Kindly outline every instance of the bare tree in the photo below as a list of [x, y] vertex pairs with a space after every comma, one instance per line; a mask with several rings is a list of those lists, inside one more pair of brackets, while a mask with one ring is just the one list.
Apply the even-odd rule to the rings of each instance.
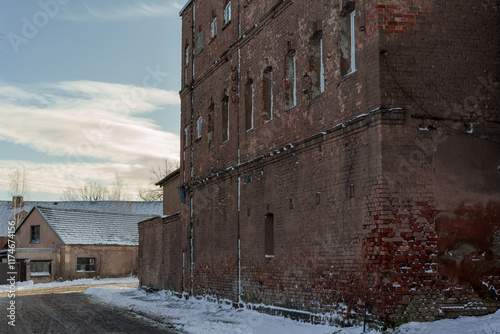
[[67, 187], [63, 192], [62, 200], [73, 201], [81, 200], [86, 201], [93, 201], [106, 200], [109, 198], [108, 193], [109, 195], [108, 189], [103, 185], [99, 184], [95, 182], [87, 181], [82, 188]]
[[10, 185], [9, 183], [10, 195], [13, 196], [23, 196], [23, 198], [26, 196], [29, 190], [29, 186], [26, 173], [25, 166], [16, 168], [12, 173], [9, 174]]
[[21, 209], [24, 205], [24, 199], [26, 198], [29, 191], [29, 186], [25, 166], [23, 166], [15, 169], [9, 176], [10, 183], [9, 184], [9, 192], [13, 200], [13, 207], [14, 219], [16, 223], [17, 227], [23, 217], [20, 217]]
[[142, 187], [138, 188], [138, 195], [142, 200], [147, 201], [159, 201], [163, 200], [163, 192], [161, 188], [155, 185], [159, 181], [161, 180], [170, 173], [179, 168], [179, 161], [171, 161], [165, 158], [164, 162], [150, 169], [149, 181], [151, 185], [147, 187]]
[[115, 172], [115, 180], [113, 185], [112, 186], [110, 193], [109, 199], [115, 201], [119, 201], [123, 200], [124, 194], [123, 195], [124, 189], [124, 184], [123, 179], [119, 174]]

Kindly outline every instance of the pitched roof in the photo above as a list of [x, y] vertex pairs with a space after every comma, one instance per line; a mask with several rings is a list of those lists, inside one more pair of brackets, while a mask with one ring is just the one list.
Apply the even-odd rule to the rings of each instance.
[[[110, 212], [130, 214], [159, 215], [163, 214], [163, 203], [160, 201], [67, 201], [53, 202], [45, 201], [24, 201], [24, 207], [16, 208], [16, 212], [26, 211], [26, 213], [30, 212], [34, 206], [40, 206], [69, 209], [90, 210], [105, 212]], [[0, 237], [8, 235], [8, 222], [14, 220], [14, 210], [12, 207], [12, 201], [0, 201]]]
[[[38, 210], [60, 239], [67, 245], [107, 245], [138, 246], [138, 223], [151, 218], [155, 215], [139, 215], [82, 210], [70, 209], [65, 209], [50, 207], [37, 206], [32, 210]], [[21, 228], [22, 224], [17, 228]]]

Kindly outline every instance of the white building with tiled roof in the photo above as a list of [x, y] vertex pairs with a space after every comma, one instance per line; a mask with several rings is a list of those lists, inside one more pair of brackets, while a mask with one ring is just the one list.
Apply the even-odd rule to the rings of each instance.
[[[151, 214], [136, 214], [98, 211], [94, 210], [68, 209], [52, 206], [37, 206], [32, 208], [17, 228], [13, 239], [15, 247], [15, 258], [18, 268], [20, 280], [32, 280], [36, 282], [47, 282], [59, 279], [71, 279], [97, 277], [121, 277], [137, 273], [138, 241], [138, 223], [159, 215]], [[8, 253], [3, 249], [4, 260]]]

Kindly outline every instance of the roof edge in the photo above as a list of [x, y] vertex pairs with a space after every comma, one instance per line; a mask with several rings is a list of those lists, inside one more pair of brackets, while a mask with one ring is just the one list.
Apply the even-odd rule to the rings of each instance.
[[155, 184], [155, 185], [160, 186], [166, 183], [172, 179], [176, 176], [180, 174], [180, 168], [177, 169], [170, 173], [162, 179], [156, 183]]
[[188, 0], [188, 1], [180, 11], [179, 14], [179, 16], [182, 16], [183, 13], [186, 9], [193, 1], [194, 0]]

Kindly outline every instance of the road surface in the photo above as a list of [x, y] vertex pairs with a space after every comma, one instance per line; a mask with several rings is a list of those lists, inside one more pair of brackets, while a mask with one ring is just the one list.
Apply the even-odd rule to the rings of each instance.
[[7, 316], [10, 299], [4, 294], [0, 295], [0, 333], [25, 334], [38, 333], [43, 334], [47, 333], [58, 334], [83, 334], [90, 333], [94, 334], [149, 333], [153, 334], [161, 333], [177, 334], [181, 332], [173, 330], [173, 326], [168, 323], [168, 319], [153, 319], [143, 314], [139, 314], [135, 312], [111, 307], [93, 302], [90, 297], [80, 292], [85, 290], [90, 286], [71, 286], [43, 289], [21, 290], [16, 293], [15, 302], [15, 328], [7, 323], [11, 321]]

